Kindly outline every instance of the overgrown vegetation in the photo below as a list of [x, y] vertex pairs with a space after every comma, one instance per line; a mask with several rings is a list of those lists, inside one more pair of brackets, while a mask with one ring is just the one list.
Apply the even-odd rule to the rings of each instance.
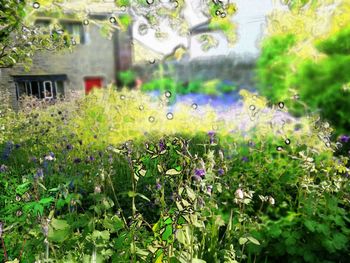
[[[279, 262], [282, 258], [291, 262], [345, 262], [349, 254], [349, 200], [348, 157], [334, 157], [332, 152], [338, 146], [329, 141], [330, 127], [314, 119], [291, 120], [285, 113], [282, 105], [268, 110], [264, 99], [242, 91], [245, 105], [240, 115], [218, 116], [208, 109], [193, 109], [187, 104], [169, 120], [165, 116], [167, 110], [158, 107], [160, 102], [136, 92], [116, 91], [109, 89], [78, 100], [62, 102], [48, 107], [44, 105], [32, 107], [29, 101], [24, 101], [24, 108], [18, 114], [11, 112], [1, 118], [2, 130], [0, 183], [3, 190], [0, 201], [1, 238], [4, 242], [0, 254], [0, 260], [31, 262], [37, 260], [61, 262], [239, 262]], [[231, 119], [242, 120], [235, 123]]]

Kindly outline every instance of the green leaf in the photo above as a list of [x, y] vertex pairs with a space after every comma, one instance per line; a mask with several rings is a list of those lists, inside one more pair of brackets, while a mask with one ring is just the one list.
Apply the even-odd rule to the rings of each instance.
[[193, 258], [192, 261], [192, 263], [206, 263], [206, 261], [202, 260], [203, 259]]
[[242, 245], [248, 242], [248, 239], [243, 237], [242, 237], [240, 238], [239, 239], [239, 244]]
[[55, 200], [54, 199], [53, 197], [46, 197], [48, 198], [44, 198], [39, 201], [40, 204], [46, 205], [51, 203]]
[[151, 200], [144, 195], [139, 193], [135, 194], [138, 196], [139, 196], [149, 202], [151, 202]]
[[170, 169], [166, 171], [166, 175], [177, 175], [182, 173], [180, 172], [175, 169]]
[[163, 232], [162, 236], [162, 240], [166, 241], [166, 239], [167, 241], [172, 234], [172, 230], [173, 231], [172, 225], [167, 225], [164, 232]]
[[260, 245], [260, 242], [256, 239], [253, 237], [250, 236], [246, 238], [252, 243], [256, 245]]
[[69, 227], [69, 225], [66, 220], [64, 220], [54, 219], [56, 218], [52, 219], [51, 224], [52, 227], [57, 230], [61, 230], [68, 229]]
[[196, 195], [195, 193], [191, 188], [187, 186], [186, 189], [187, 194], [191, 201], [194, 201], [196, 199]]

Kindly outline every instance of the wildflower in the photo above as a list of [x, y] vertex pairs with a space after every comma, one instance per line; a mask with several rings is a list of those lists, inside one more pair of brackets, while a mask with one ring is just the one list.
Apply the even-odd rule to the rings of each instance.
[[348, 143], [350, 139], [350, 136], [345, 135], [341, 135], [343, 136], [340, 136], [339, 141], [343, 143]]
[[244, 191], [243, 193], [242, 189], [238, 188], [240, 189], [238, 189], [235, 191], [235, 195], [237, 199], [243, 199], [244, 197]]
[[81, 159], [80, 158], [76, 158], [72, 161], [76, 164], [77, 164], [81, 163]]
[[21, 197], [17, 195], [16, 196], [16, 200], [17, 202], [21, 201]]
[[166, 145], [164, 141], [165, 140], [160, 140], [159, 143], [159, 148], [161, 152], [165, 150], [166, 150]]
[[213, 131], [209, 131], [208, 133], [210, 141], [210, 144], [213, 144], [214, 142], [215, 132]]
[[6, 144], [5, 148], [2, 155], [3, 155], [2, 158], [2, 159], [7, 160], [9, 157], [13, 149], [13, 147], [14, 143], [12, 141], [8, 141]]
[[268, 200], [271, 205], [274, 205], [275, 203], [275, 199], [274, 198], [270, 196]]
[[96, 194], [102, 193], [101, 192], [101, 186], [97, 185], [96, 187], [95, 185], [94, 192]]
[[156, 189], [159, 190], [160, 190], [162, 186], [160, 185], [162, 184], [158, 183], [156, 185]]
[[50, 151], [49, 155], [45, 156], [45, 158], [44, 159], [48, 161], [52, 161], [55, 160], [55, 155], [51, 152]]
[[224, 169], [221, 168], [218, 170], [218, 173], [221, 177], [224, 173]]
[[195, 175], [201, 177], [202, 179], [205, 175], [205, 170], [203, 169], [195, 169]]
[[16, 216], [20, 217], [23, 213], [21, 212], [23, 211], [19, 210], [16, 212]]
[[36, 162], [38, 161], [36, 157], [34, 157], [34, 156], [30, 158], [30, 161], [34, 163], [38, 163]]
[[3, 173], [7, 171], [8, 169], [8, 167], [7, 166], [3, 164], [3, 165], [0, 166], [0, 173]]
[[248, 162], [249, 161], [248, 157], [244, 156], [242, 158], [243, 163], [244, 162]]
[[39, 168], [36, 173], [34, 177], [36, 179], [42, 179], [44, 176], [43, 169], [41, 168]]
[[207, 192], [210, 196], [212, 194], [213, 186], [212, 185], [208, 185], [207, 188]]

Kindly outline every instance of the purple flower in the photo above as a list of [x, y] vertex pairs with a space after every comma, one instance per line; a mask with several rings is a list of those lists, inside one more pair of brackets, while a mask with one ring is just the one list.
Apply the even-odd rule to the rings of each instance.
[[348, 143], [350, 139], [350, 136], [345, 135], [341, 135], [343, 136], [340, 136], [339, 141], [340, 139], [340, 142], [344, 143]]
[[161, 140], [160, 139], [159, 144], [160, 151], [162, 151], [166, 150], [166, 145], [164, 141], [165, 140]]
[[8, 167], [7, 166], [3, 164], [3, 165], [0, 166], [0, 173], [3, 173], [7, 171]]
[[218, 171], [218, 173], [221, 177], [224, 173], [224, 171], [221, 167]]
[[75, 158], [73, 162], [76, 164], [81, 163], [81, 159], [79, 158]]
[[213, 186], [212, 185], [208, 185], [207, 188], [207, 192], [210, 196], [212, 193]]
[[243, 163], [244, 162], [248, 162], [249, 161], [248, 157], [244, 156], [242, 158]]
[[34, 163], [38, 163], [36, 162], [38, 161], [36, 157], [34, 157], [34, 156], [30, 158], [30, 161]]
[[36, 173], [34, 177], [35, 179], [39, 179], [44, 177], [44, 173], [42, 168], [39, 168]]
[[160, 190], [162, 186], [160, 185], [162, 184], [158, 183], [156, 185], [156, 189], [159, 190]]
[[95, 160], [96, 159], [92, 156], [90, 156], [89, 159], [91, 162]]
[[210, 144], [213, 144], [214, 142], [215, 132], [213, 131], [209, 131], [208, 133], [210, 140]]
[[198, 175], [196, 175], [196, 174], [191, 177], [196, 181], [201, 181], [202, 179], [202, 177]]
[[202, 179], [205, 175], [205, 170], [203, 169], [195, 169], [195, 175], [201, 177]]

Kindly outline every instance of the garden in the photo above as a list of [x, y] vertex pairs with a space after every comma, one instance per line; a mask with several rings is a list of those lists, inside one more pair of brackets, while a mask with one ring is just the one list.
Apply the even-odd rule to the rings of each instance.
[[[350, 0], [331, 1], [282, 1], [286, 9], [269, 16], [268, 33], [262, 42], [260, 55], [255, 66], [255, 90], [238, 87], [232, 82], [221, 80], [178, 82], [165, 76], [154, 78], [135, 89], [136, 72], [124, 71], [119, 74], [122, 86], [110, 84], [83, 97], [69, 97], [52, 102], [28, 97], [20, 98], [21, 108], [14, 110], [11, 106], [11, 97], [4, 89], [0, 91], [0, 262], [144, 262], [148, 263], [285, 262], [348, 262], [350, 255], [350, 160]], [[11, 38], [10, 34], [22, 30], [18, 17], [24, 20], [27, 1], [1, 1], [0, 40], [2, 47], [1, 66], [25, 62], [30, 65], [28, 52], [37, 52], [41, 47], [29, 46]], [[234, 41], [231, 32], [236, 25], [215, 20], [219, 14], [233, 15], [240, 10], [225, 1], [208, 1], [213, 25], [223, 30], [229, 41]], [[56, 35], [40, 44], [55, 49], [72, 48], [68, 40]], [[144, 8], [159, 1], [147, 1], [146, 7], [138, 2], [117, 0], [115, 4], [132, 8], [134, 3]], [[330, 20], [321, 20], [323, 10], [334, 4]], [[18, 44], [16, 53], [5, 48], [14, 42]], [[56, 1], [38, 1], [44, 6]], [[179, 9], [186, 1], [176, 1]], [[236, 103], [230, 105], [230, 95]], [[207, 103], [211, 97], [216, 103]]]

